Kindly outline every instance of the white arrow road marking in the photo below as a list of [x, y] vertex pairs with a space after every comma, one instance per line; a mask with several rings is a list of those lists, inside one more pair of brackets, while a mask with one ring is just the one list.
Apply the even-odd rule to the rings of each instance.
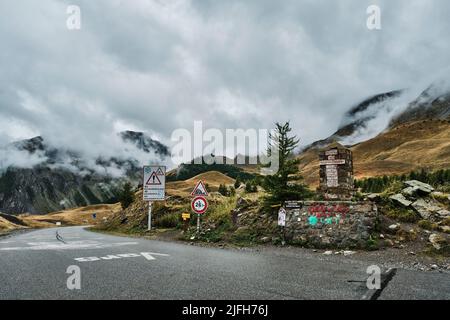
[[76, 258], [73, 260], [80, 262], [91, 262], [105, 260], [112, 260], [126, 258], [133, 258], [142, 256], [148, 260], [155, 260], [157, 259], [153, 256], [166, 256], [164, 257], [170, 256], [167, 254], [148, 252], [143, 252], [139, 254], [135, 253], [118, 254], [105, 256], [101, 257], [86, 257]]
[[148, 252], [142, 252], [141, 255], [143, 256], [148, 260], [155, 260], [157, 259], [153, 257], [153, 255], [160, 256], [170, 256], [167, 254], [156, 253]]

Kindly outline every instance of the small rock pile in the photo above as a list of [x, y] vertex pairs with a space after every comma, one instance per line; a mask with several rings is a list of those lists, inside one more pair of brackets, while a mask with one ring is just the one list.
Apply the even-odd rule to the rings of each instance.
[[450, 218], [450, 211], [447, 209], [439, 202], [430, 196], [446, 196], [442, 193], [436, 192], [433, 187], [428, 184], [416, 180], [404, 181], [405, 187], [400, 193], [391, 196], [390, 199], [402, 206], [406, 208], [410, 208], [417, 212], [424, 220], [429, 220], [434, 222], [438, 222], [446, 218]]

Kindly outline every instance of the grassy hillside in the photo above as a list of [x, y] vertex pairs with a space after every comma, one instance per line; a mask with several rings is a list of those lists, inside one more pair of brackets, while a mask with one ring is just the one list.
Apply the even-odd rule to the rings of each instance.
[[[355, 177], [359, 179], [366, 177], [389, 175], [399, 175], [408, 173], [423, 168], [433, 170], [450, 168], [450, 121], [442, 120], [424, 120], [422, 121], [412, 122], [396, 126], [389, 130], [382, 133], [376, 137], [351, 147], [353, 153]], [[319, 172], [318, 149], [310, 149], [299, 155], [301, 161], [300, 168], [307, 184], [313, 187], [318, 186], [319, 180]]]
[[234, 184], [235, 180], [229, 177], [222, 173], [215, 171], [211, 171], [203, 173], [191, 178], [184, 181], [175, 181], [167, 183], [167, 192], [169, 196], [174, 195], [184, 197], [186, 197], [190, 195], [196, 185], [198, 181], [202, 180], [207, 185], [208, 192], [217, 192], [220, 184], [230, 185]]

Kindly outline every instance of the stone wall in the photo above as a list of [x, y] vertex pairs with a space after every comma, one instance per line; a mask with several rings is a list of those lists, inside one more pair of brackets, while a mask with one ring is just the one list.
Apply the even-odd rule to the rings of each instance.
[[285, 203], [286, 215], [286, 226], [283, 231], [286, 242], [288, 243], [317, 248], [339, 248], [343, 249], [372, 247], [376, 245], [371, 238], [371, 234], [374, 233], [378, 222], [378, 211], [376, 205], [370, 202], [328, 201], [292, 201]]

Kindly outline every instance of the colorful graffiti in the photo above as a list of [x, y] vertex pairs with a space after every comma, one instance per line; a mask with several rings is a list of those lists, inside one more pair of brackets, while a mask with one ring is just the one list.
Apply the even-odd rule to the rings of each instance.
[[309, 216], [308, 218], [308, 222], [311, 226], [315, 226], [320, 223], [322, 224], [329, 225], [335, 224], [338, 225], [345, 217], [348, 214], [350, 209], [346, 206], [340, 204], [336, 205], [329, 206], [323, 205], [314, 205], [308, 208], [308, 212]]

